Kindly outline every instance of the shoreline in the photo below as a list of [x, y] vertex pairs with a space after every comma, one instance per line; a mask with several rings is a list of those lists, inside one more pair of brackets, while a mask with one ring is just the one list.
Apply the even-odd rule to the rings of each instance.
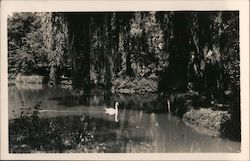
[[[186, 125], [191, 127], [197, 131], [197, 132], [204, 133], [207, 135], [215, 137], [222, 137], [223, 128], [222, 130], [221, 124], [225, 124], [225, 121], [223, 117], [227, 115], [227, 121], [234, 119], [230, 116], [228, 112], [230, 110], [223, 111], [216, 109], [205, 108], [201, 106], [199, 109], [193, 109], [193, 106], [189, 107], [190, 103], [188, 105], [184, 102], [190, 101], [190, 98], [183, 97], [184, 103], [179, 105], [178, 102], [178, 98], [172, 103], [177, 103], [177, 104], [173, 104], [173, 109], [172, 113], [180, 118]], [[156, 83], [158, 81], [144, 79], [138, 80], [133, 80], [131, 81], [127, 79], [119, 82], [119, 78], [115, 81], [117, 82], [112, 84], [111, 93], [115, 94], [134, 95], [146, 95], [157, 94], [156, 86], [152, 87], [154, 88], [144, 88], [143, 83], [148, 85], [147, 87], [152, 83]], [[48, 85], [48, 83], [45, 83], [43, 77], [39, 77], [40, 79], [38, 82], [34, 81], [31, 83], [30, 81], [24, 82], [26, 81], [20, 81], [13, 79], [9, 79], [8, 84], [11, 85], [18, 85], [19, 89], [25, 88], [23, 89], [31, 88], [32, 85], [37, 87], [34, 89], [39, 89], [43, 88], [43, 85]], [[59, 87], [67, 89], [72, 90], [72, 84], [58, 84]], [[25, 76], [25, 80], [30, 80], [35, 76]], [[187, 95], [188, 92], [184, 93], [179, 94], [181, 95]], [[205, 127], [204, 119], [207, 125]], [[134, 89], [135, 85], [137, 88], [137, 90]], [[216, 117], [216, 121], [212, 122]], [[165, 97], [162, 97], [164, 102]], [[213, 118], [211, 114], [215, 116]], [[32, 77], [28, 79], [27, 77]], [[146, 91], [145, 89], [150, 89]], [[191, 100], [192, 99], [193, 96], [191, 96]], [[37, 76], [36, 76], [34, 77], [39, 78]], [[142, 87], [142, 89], [139, 88]], [[205, 106], [205, 101], [204, 104]]]

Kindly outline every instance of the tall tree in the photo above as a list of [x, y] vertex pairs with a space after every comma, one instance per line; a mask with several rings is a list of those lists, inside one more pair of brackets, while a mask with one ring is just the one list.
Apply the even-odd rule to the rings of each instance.
[[103, 34], [104, 40], [103, 39], [104, 44], [103, 45], [104, 54], [105, 62], [104, 60], [105, 66], [105, 87], [106, 89], [110, 89], [112, 84], [111, 83], [112, 76], [113, 70], [113, 62], [112, 57], [113, 51], [112, 53], [113, 47], [111, 47], [115, 44], [112, 44], [111, 25], [111, 19], [112, 13], [105, 13], [104, 18], [103, 30]]
[[49, 76], [50, 78], [50, 85], [54, 85], [60, 82], [60, 77], [62, 73], [62, 68], [64, 64], [64, 55], [66, 54], [69, 47], [68, 34], [68, 25], [63, 14], [61, 13], [54, 13], [50, 12], [48, 13], [44, 13], [41, 15], [42, 19], [42, 23], [43, 37], [45, 47], [47, 51], [48, 55], [50, 70]]
[[90, 14], [88, 13], [67, 13], [67, 15], [69, 26], [69, 32], [72, 43], [71, 55], [72, 57], [72, 68], [73, 88], [77, 90], [77, 94], [83, 94], [88, 92], [90, 88], [90, 39], [89, 34]]
[[14, 13], [12, 16], [8, 17], [8, 70], [10, 75], [15, 77], [18, 73], [28, 75], [34, 74], [38, 74], [46, 76], [47, 72], [48, 62], [47, 56], [47, 52], [42, 41], [43, 33], [41, 29], [41, 17], [39, 13], [23, 12], [18, 13]]
[[187, 81], [187, 70], [190, 52], [189, 37], [189, 35], [187, 31], [188, 25], [188, 20], [186, 17], [186, 13], [184, 12], [180, 12], [176, 11], [178, 12], [174, 12], [174, 14], [171, 18], [172, 23], [173, 27], [173, 37], [171, 41], [170, 42], [169, 52], [171, 53], [169, 57], [169, 62], [168, 73], [170, 78], [169, 82], [174, 89], [180, 90], [182, 91], [186, 89]]
[[131, 76], [133, 75], [133, 71], [131, 67], [131, 41], [129, 31], [130, 33], [130, 21], [133, 16], [133, 13], [129, 12], [120, 12], [116, 14], [117, 22], [117, 29], [119, 33], [118, 38], [119, 41], [116, 41], [119, 43], [118, 48], [118, 52], [121, 57], [121, 70], [118, 75], [123, 76]]

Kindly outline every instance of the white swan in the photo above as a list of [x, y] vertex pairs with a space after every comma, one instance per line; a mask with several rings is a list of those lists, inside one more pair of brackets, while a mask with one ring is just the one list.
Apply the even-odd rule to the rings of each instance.
[[115, 108], [105, 108], [106, 111], [104, 112], [110, 115], [114, 115], [114, 114], [118, 113], [118, 107], [119, 103], [117, 102], [115, 102]]
[[105, 108], [106, 112], [105, 110], [105, 114], [114, 115], [115, 113], [115, 122], [118, 122], [118, 109], [119, 103], [117, 102], [115, 102], [115, 108]]

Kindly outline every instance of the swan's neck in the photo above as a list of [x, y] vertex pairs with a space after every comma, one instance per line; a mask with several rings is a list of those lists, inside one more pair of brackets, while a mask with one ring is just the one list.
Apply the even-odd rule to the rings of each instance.
[[118, 122], [118, 105], [116, 103], [115, 108], [115, 122]]

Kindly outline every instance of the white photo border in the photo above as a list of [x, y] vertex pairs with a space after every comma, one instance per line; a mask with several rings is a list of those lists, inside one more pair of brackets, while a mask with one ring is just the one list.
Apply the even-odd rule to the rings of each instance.
[[[220, 0], [216, 1], [202, 0], [203, 1], [195, 0], [151, 0], [153, 1], [145, 0], [91, 0], [87, 1], [73, 0], [10, 0], [2, 0], [0, 5], [1, 17], [1, 30], [0, 34], [1, 38], [1, 64], [0, 62], [1, 68], [1, 82], [0, 91], [1, 89], [0, 112], [1, 115], [0, 120], [0, 132], [1, 136], [0, 141], [0, 159], [3, 160], [249, 160], [249, 95], [249, 14], [249, 0]], [[240, 68], [241, 102], [241, 153], [113, 153], [102, 154], [96, 153], [73, 153], [27, 154], [12, 154], [8, 152], [8, 80], [7, 35], [7, 16], [14, 12], [69, 12], [112, 11], [225, 11], [239, 11], [240, 19]]]

